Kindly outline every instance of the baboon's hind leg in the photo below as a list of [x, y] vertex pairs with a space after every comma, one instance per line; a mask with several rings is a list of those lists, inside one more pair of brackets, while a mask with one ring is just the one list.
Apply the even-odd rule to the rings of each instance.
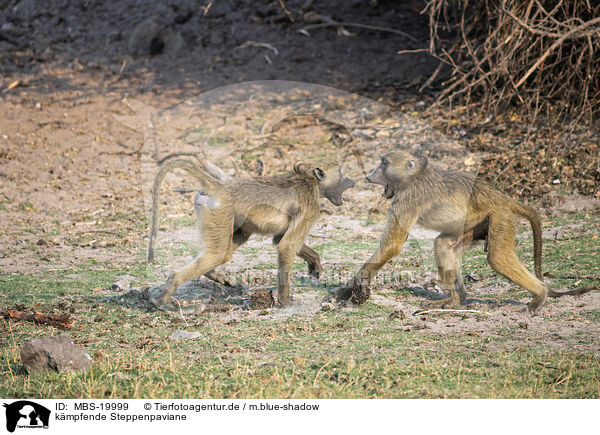
[[[226, 286], [231, 287], [235, 286], [234, 282], [232, 281], [226, 276], [214, 270], [211, 270], [203, 275], [213, 281]], [[232, 239], [232, 245], [231, 252], [234, 252], [249, 239], [250, 235], [245, 232], [241, 229], [237, 229], [233, 234]]]
[[172, 296], [178, 287], [184, 283], [203, 275], [231, 259], [234, 248], [233, 235], [233, 214], [228, 204], [211, 209], [207, 207], [196, 207], [201, 249], [195, 259], [181, 270], [170, 273], [165, 284], [165, 290], [160, 299], [151, 301], [158, 306], [171, 302]]
[[315, 251], [305, 244], [303, 244], [297, 254], [301, 258], [307, 263], [308, 267], [309, 275], [315, 279], [318, 280], [323, 269], [322, 268], [319, 255]]
[[232, 281], [230, 281], [228, 277], [220, 273], [215, 270], [211, 270], [203, 275], [205, 276], [205, 277], [219, 284], [224, 285], [229, 287], [233, 287], [234, 285]]
[[515, 243], [514, 228], [510, 217], [507, 213], [507, 216], [494, 215], [490, 216], [488, 251], [488, 261], [490, 265], [496, 272], [532, 293], [533, 298], [529, 305], [530, 311], [537, 312], [543, 305], [547, 295], [547, 288], [545, 284], [528, 271], [520, 261], [516, 253], [514, 243]]
[[184, 283], [203, 275], [231, 258], [230, 247], [225, 247], [224, 254], [207, 249], [202, 252], [189, 264], [182, 269], [178, 271], [170, 273], [165, 284], [165, 290], [159, 301], [153, 301], [157, 305], [163, 305], [171, 302], [172, 296], [178, 287]]
[[[309, 275], [313, 278], [318, 280], [323, 269], [322, 268], [320, 260], [320, 256], [312, 249], [310, 247], [303, 243], [301, 247], [297, 253], [297, 256], [303, 259], [307, 263], [308, 267]], [[273, 237], [273, 243], [277, 246], [280, 242], [283, 237], [283, 234], [278, 234]]]
[[444, 234], [440, 234], [434, 241], [434, 249], [436, 262], [442, 289], [450, 297], [440, 300], [431, 302], [430, 305], [434, 306], [449, 307], [464, 305], [466, 300], [466, 293], [460, 271], [460, 256], [462, 252], [462, 245], [457, 243], [456, 237]]

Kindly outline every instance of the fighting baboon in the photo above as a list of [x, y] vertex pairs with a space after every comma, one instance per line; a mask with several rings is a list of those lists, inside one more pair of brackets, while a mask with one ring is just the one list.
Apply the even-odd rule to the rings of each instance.
[[[541, 308], [547, 296], [556, 297], [586, 293], [590, 289], [580, 289], [559, 293], [548, 289], [542, 280], [541, 261], [541, 222], [538, 213], [532, 208], [519, 203], [473, 175], [451, 171], [445, 171], [430, 167], [426, 158], [418, 158], [402, 151], [392, 151], [382, 156], [380, 165], [367, 175], [367, 181], [385, 186], [383, 196], [388, 199], [393, 199], [388, 218], [378, 249], [359, 271], [352, 282], [336, 291], [339, 300], [351, 299], [359, 304], [369, 297], [370, 291], [368, 285], [379, 269], [400, 252], [411, 228], [417, 223], [424, 227], [441, 232], [434, 242], [435, 257], [442, 289], [449, 294], [448, 298], [431, 303], [442, 307], [465, 304], [466, 294], [460, 272], [460, 258], [463, 251], [478, 240], [486, 240], [488, 262], [494, 270], [534, 294], [528, 308], [535, 313]], [[519, 260], [515, 251], [515, 232], [512, 220], [514, 215], [525, 217], [531, 223], [534, 239], [534, 256], [535, 276], [529, 272]]]
[[194, 203], [201, 240], [201, 250], [193, 262], [179, 271], [171, 273], [167, 279], [165, 290], [159, 301], [152, 301], [157, 305], [162, 305], [170, 301], [175, 290], [183, 283], [207, 273], [230, 259], [234, 251], [249, 239], [252, 234], [272, 235], [278, 254], [278, 298], [281, 305], [290, 304], [289, 287], [293, 262], [303, 243], [305, 238], [320, 212], [319, 197], [324, 197], [339, 207], [343, 202], [342, 195], [345, 190], [354, 186], [354, 181], [344, 176], [339, 165], [327, 162], [315, 167], [310, 167], [304, 164], [296, 164], [293, 172], [282, 176], [237, 179], [221, 182], [212, 177], [195, 163], [182, 159], [175, 159], [166, 162], [160, 169], [155, 179], [153, 189], [153, 218], [149, 246], [149, 258], [152, 258], [152, 245], [158, 230], [159, 189], [164, 176], [174, 168], [184, 169], [199, 181], [203, 190], [195, 195]]
[[[319, 255], [311, 248], [305, 244], [303, 244], [297, 254], [301, 258], [307, 263], [309, 275], [313, 278], [318, 280], [323, 269], [321, 264]], [[159, 221], [158, 216], [159, 209], [158, 202], [158, 190], [160, 186], [154, 186], [153, 204], [151, 214], [151, 219], [152, 225], [149, 240], [147, 259], [147, 263], [152, 263], [154, 260], [154, 243], [157, 234]], [[214, 178], [222, 182], [228, 182], [232, 180], [232, 177], [223, 172], [219, 167], [207, 160], [202, 162], [201, 166], [204, 171]], [[214, 270], [212, 270], [204, 274], [205, 277], [218, 283], [229, 286], [235, 285], [225, 277]], [[166, 161], [182, 155], [196, 156], [198, 153], [172, 153], [160, 159], [157, 164], [162, 165]], [[183, 189], [184, 192], [193, 192], [195, 189]], [[169, 171], [164, 172], [162, 178]], [[157, 184], [161, 184], [160, 180]], [[337, 175], [341, 176], [341, 173]]]

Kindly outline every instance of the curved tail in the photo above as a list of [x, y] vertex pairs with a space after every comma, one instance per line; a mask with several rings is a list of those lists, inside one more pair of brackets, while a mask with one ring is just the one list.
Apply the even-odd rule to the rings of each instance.
[[[511, 205], [511, 210], [517, 214], [528, 219], [532, 227], [534, 239], [534, 261], [535, 273], [538, 279], [543, 280], [541, 268], [541, 254], [542, 248], [541, 221], [538, 212], [534, 209], [512, 200]], [[548, 296], [555, 298], [570, 295], [581, 295], [589, 292], [596, 287], [581, 287], [581, 288], [560, 292], [548, 289]]]
[[157, 236], [159, 224], [159, 205], [160, 187], [165, 176], [174, 169], [178, 168], [183, 169], [199, 181], [203, 187], [209, 189], [213, 186], [220, 185], [219, 181], [214, 178], [197, 164], [191, 161], [184, 159], [172, 159], [163, 164], [154, 179], [152, 195], [151, 226], [148, 245], [147, 263], [152, 263], [154, 260], [154, 242]]
[[550, 289], [548, 289], [548, 296], [553, 297], [551, 298], [556, 298], [567, 295], [581, 295], [590, 292], [590, 291], [595, 289], [597, 287], [591, 286], [587, 287], [583, 287], [575, 289], [562, 292], [557, 292]]
[[543, 280], [541, 267], [542, 245], [542, 241], [541, 220], [538, 212], [531, 207], [519, 203], [511, 199], [510, 207], [512, 212], [527, 219], [530, 223], [532, 228], [534, 241], [534, 266], [536, 275], [539, 280]]

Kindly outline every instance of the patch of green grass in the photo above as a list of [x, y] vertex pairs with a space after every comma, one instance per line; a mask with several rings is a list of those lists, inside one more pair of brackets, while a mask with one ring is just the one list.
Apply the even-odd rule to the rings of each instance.
[[[404, 319], [389, 320], [395, 306], [375, 304], [369, 301], [360, 307], [280, 317], [239, 314], [234, 322], [223, 322], [231, 313], [187, 314], [185, 323], [178, 315], [159, 312], [147, 313], [119, 305], [119, 298], [107, 299], [108, 289], [118, 274], [135, 275], [137, 288], [163, 281], [161, 267], [146, 267], [142, 261], [116, 271], [109, 260], [76, 265], [72, 269], [25, 275], [0, 273], [0, 308], [21, 304], [42, 312], [68, 312], [74, 317], [73, 328], [66, 332], [94, 358], [89, 373], [28, 375], [21, 364], [19, 350], [29, 339], [64, 332], [48, 326], [0, 320], [0, 396], [10, 398], [116, 398], [187, 397], [264, 398], [600, 398], [600, 361], [593, 346], [558, 346], [544, 331], [539, 334], [516, 323], [490, 323], [481, 318], [481, 327], [467, 334], [453, 326], [464, 320], [460, 315], [451, 318], [441, 334], [432, 328], [448, 320], [448, 313], [430, 317], [426, 321], [408, 314]], [[598, 240], [566, 232], [565, 239], [544, 243], [544, 270], [554, 274], [548, 280], [554, 285], [573, 285], [577, 280], [564, 278], [568, 275], [580, 275], [581, 286], [590, 281], [582, 277], [599, 275]], [[431, 242], [409, 241], [400, 256], [386, 267], [395, 274], [410, 270], [417, 283], [435, 268]], [[352, 272], [377, 247], [377, 241], [342, 241], [319, 244], [316, 248], [329, 263], [350, 259]], [[499, 285], [504, 298], [529, 299], [527, 292], [495, 275], [488, 266], [481, 246], [467, 253], [463, 261], [468, 272], [486, 276], [485, 285]], [[550, 322], [600, 322], [600, 310], [583, 306], [562, 315], [544, 315], [537, 319]], [[248, 270], [276, 269], [274, 262], [265, 263], [258, 248], [244, 246], [239, 250], [248, 256]], [[416, 303], [412, 294], [402, 282], [391, 292], [380, 292], [392, 302], [405, 301]], [[295, 273], [293, 294], [316, 293], [317, 301], [328, 292], [304, 282]], [[532, 268], [532, 241], [527, 235], [517, 247], [522, 259]], [[171, 341], [168, 336], [180, 328], [202, 333], [194, 340]], [[573, 330], [567, 338], [573, 343], [593, 343], [589, 330]], [[169, 247], [168, 256], [174, 255], [188, 246]], [[307, 267], [298, 258], [293, 268], [305, 272]], [[158, 250], [159, 260], [167, 256], [165, 250]], [[586, 225], [599, 222], [585, 218]]]
[[57, 297], [74, 296], [88, 296], [94, 294], [94, 289], [108, 289], [115, 281], [115, 277], [121, 275], [130, 275], [138, 278], [136, 285], [142, 285], [154, 278], [153, 274], [148, 275], [145, 264], [139, 261], [127, 267], [116, 269], [104, 266], [100, 263], [92, 263], [85, 267], [76, 268], [69, 270], [61, 270], [46, 272], [40, 275], [18, 274], [0, 274], [0, 293], [4, 295], [0, 303], [4, 306], [17, 303], [26, 305], [52, 303]]
[[189, 227], [196, 227], [196, 220], [195, 215], [190, 215], [181, 216], [173, 217], [166, 217], [161, 225], [165, 225], [168, 228], [173, 229], [177, 229]]
[[583, 318], [587, 319], [591, 322], [599, 323], [600, 321], [600, 310], [598, 309], [594, 309], [590, 310], [582, 310], [581, 314]]
[[29, 376], [21, 368], [18, 353], [20, 344], [27, 339], [55, 331], [23, 323], [3, 324], [0, 370], [0, 394], [4, 397], [62, 397], [81, 398], [164, 397], [190, 397], [258, 398], [262, 397], [325, 398], [393, 397], [401, 398], [541, 398], [600, 397], [600, 361], [592, 355], [550, 352], [548, 348], [526, 349], [519, 352], [486, 352], [483, 337], [462, 338], [459, 342], [417, 331], [404, 331], [387, 319], [388, 309], [367, 303], [361, 310], [328, 312], [311, 318], [299, 315], [283, 320], [249, 318], [230, 325], [205, 321], [193, 324], [189, 329], [201, 332], [201, 338], [187, 341], [169, 341], [166, 337], [184, 325], [158, 314], [143, 314], [113, 306], [90, 303], [86, 306], [74, 304], [75, 311], [84, 323], [70, 333], [94, 358], [92, 370], [84, 374], [63, 374], [49, 373]]
[[588, 286], [597, 287], [600, 283], [600, 218], [596, 216], [579, 216], [569, 215], [568, 218], [559, 218], [548, 224], [554, 226], [558, 223], [562, 225], [573, 224], [584, 224], [577, 228], [566, 228], [560, 232], [559, 240], [551, 241], [545, 240], [543, 247], [542, 269], [548, 276], [547, 280], [552, 288], [561, 289]]

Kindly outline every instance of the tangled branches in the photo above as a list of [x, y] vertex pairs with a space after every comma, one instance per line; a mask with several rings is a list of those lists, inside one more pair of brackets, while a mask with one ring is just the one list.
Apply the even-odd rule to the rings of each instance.
[[[600, 2], [588, 0], [430, 0], [427, 5], [430, 22], [430, 51], [442, 61], [433, 78], [439, 74], [444, 64], [451, 65], [452, 74], [440, 96], [440, 101], [451, 102], [458, 99], [467, 104], [475, 103], [484, 110], [480, 113], [496, 114], [511, 104], [519, 104], [527, 109], [532, 120], [540, 114], [548, 115], [551, 120], [592, 121], [597, 118], [600, 110]], [[458, 36], [453, 45], [448, 44], [443, 38], [454, 33]]]

